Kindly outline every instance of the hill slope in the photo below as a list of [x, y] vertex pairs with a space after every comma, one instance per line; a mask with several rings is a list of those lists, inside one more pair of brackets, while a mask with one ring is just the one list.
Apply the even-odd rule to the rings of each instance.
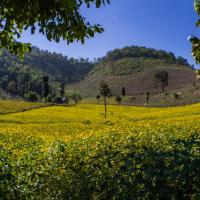
[[[112, 90], [112, 93], [116, 95], [121, 93], [121, 87], [125, 86], [127, 95], [136, 95], [146, 93], [147, 91], [153, 93], [160, 93], [161, 89], [155, 84], [154, 75], [156, 71], [163, 70], [168, 72], [169, 76], [169, 86], [167, 87], [167, 91], [171, 91], [177, 89], [191, 85], [192, 85], [195, 80], [195, 75], [194, 71], [190, 65], [188, 64], [186, 60], [180, 57], [176, 58], [172, 53], [168, 53], [164, 51], [159, 51], [142, 47], [127, 47], [122, 49], [118, 49], [108, 53], [104, 58], [100, 59], [98, 63], [85, 78], [78, 83], [71, 85], [77, 88], [83, 96], [88, 97], [96, 96], [98, 93], [98, 88], [101, 81], [106, 81]], [[142, 48], [143, 52], [140, 51]], [[121, 52], [121, 54], [117, 52]]]
[[6, 93], [16, 96], [24, 97], [25, 94], [29, 91], [34, 91], [41, 95], [42, 95], [42, 78], [44, 74], [49, 76], [50, 85], [51, 90], [55, 90], [58, 91], [60, 86], [61, 82], [68, 84], [81, 79], [90, 71], [93, 66], [93, 64], [86, 59], [79, 59], [69, 58], [66, 56], [62, 56], [61, 54], [51, 53], [47, 51], [43, 51], [36, 47], [35, 46], [30, 54], [26, 54], [24, 62], [22, 62], [16, 57], [10, 54], [5, 50], [3, 50], [0, 59], [0, 88]]

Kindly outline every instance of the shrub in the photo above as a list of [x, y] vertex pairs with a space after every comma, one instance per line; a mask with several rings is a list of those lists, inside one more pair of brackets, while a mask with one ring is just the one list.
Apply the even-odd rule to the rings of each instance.
[[26, 99], [31, 102], [35, 102], [38, 101], [38, 96], [36, 92], [32, 92], [32, 91], [28, 93], [25, 95], [25, 97]]
[[82, 100], [82, 98], [80, 94], [76, 93], [74, 93], [71, 97], [71, 99], [75, 102], [73, 103], [78, 104], [78, 102]]
[[174, 93], [174, 97], [175, 99], [179, 99], [180, 98], [180, 94], [181, 93], [178, 92]]
[[115, 99], [115, 100], [119, 105], [121, 103], [122, 99], [120, 96], [116, 96]]
[[[31, 196], [34, 199], [99, 199], [100, 195], [102, 199], [189, 199], [199, 197], [198, 192], [200, 188], [200, 157], [193, 152], [198, 152], [199, 141], [198, 136], [193, 135], [190, 139], [184, 140], [179, 139], [171, 141], [171, 148], [165, 149], [161, 146], [154, 144], [150, 146], [142, 144], [138, 145], [141, 141], [131, 136], [125, 143], [119, 143], [117, 135], [112, 135], [112, 138], [106, 137], [97, 142], [93, 140], [92, 144], [87, 140], [67, 144], [61, 141], [55, 142], [47, 154], [43, 154], [36, 148], [32, 149], [32, 153], [24, 154], [19, 163], [8, 164], [9, 159], [4, 154], [1, 166], [4, 171], [0, 181], [0, 190], [3, 198], [11, 197], [7, 199], [27, 199]], [[94, 147], [98, 144], [98, 150]]]
[[61, 97], [56, 97], [55, 103], [59, 104], [63, 104], [63, 101]]

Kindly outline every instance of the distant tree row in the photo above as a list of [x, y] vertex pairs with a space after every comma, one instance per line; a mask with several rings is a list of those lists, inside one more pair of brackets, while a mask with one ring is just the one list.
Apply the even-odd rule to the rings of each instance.
[[191, 67], [186, 59], [182, 57], [181, 56], [177, 57], [171, 52], [167, 52], [163, 50], [158, 50], [151, 48], [141, 47], [135, 46], [131, 46], [129, 47], [125, 47], [121, 49], [116, 49], [112, 51], [109, 51], [107, 54], [102, 60], [108, 61], [112, 61], [117, 60], [123, 58], [131, 57], [136, 58], [142, 57], [147, 58], [159, 59], [168, 62], [166, 63], [171, 63], [181, 65], [186, 65], [190, 67]]
[[[39, 93], [33, 90], [31, 90], [31, 87], [27, 87], [25, 93], [23, 93], [23, 98], [28, 101], [34, 102], [39, 101], [43, 101], [46, 103], [53, 103], [64, 104], [68, 104], [71, 99], [76, 105], [80, 100], [81, 102], [82, 98], [80, 94], [76, 91], [75, 90], [69, 94], [65, 94], [65, 85], [66, 85], [64, 81], [60, 83], [60, 87], [59, 87], [58, 91], [55, 90], [54, 85], [50, 84], [50, 80], [48, 75], [43, 75], [41, 82], [38, 85], [40, 89], [40, 91]], [[17, 85], [15, 81], [11, 81], [8, 85], [8, 87], [7, 89], [9, 93], [13, 95], [17, 95], [16, 89], [17, 91]]]
[[[100, 95], [97, 95], [96, 98], [98, 101], [99, 103], [100, 101], [101, 95], [103, 98], [105, 114], [105, 119], [107, 116], [107, 97], [108, 97], [112, 96], [111, 91], [111, 90], [108, 85], [104, 80], [99, 86], [99, 89]], [[155, 83], [159, 85], [163, 93], [165, 90], [165, 89], [168, 85], [169, 77], [168, 72], [163, 70], [164, 71], [156, 71], [156, 74], [155, 72], [154, 77]], [[125, 87], [122, 87], [121, 92], [121, 96], [120, 95], [118, 95], [115, 97], [115, 101], [116, 101], [118, 105], [122, 102], [122, 98], [121, 97], [122, 95], [123, 99], [126, 95], [126, 91]], [[145, 94], [146, 102], [148, 105], [150, 98], [150, 92], [147, 91]]]

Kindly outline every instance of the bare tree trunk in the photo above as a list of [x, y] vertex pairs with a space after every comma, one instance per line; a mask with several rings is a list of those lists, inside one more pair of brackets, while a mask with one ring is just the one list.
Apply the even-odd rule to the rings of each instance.
[[107, 116], [107, 106], [106, 97], [104, 97], [104, 102], [105, 114], [105, 119]]

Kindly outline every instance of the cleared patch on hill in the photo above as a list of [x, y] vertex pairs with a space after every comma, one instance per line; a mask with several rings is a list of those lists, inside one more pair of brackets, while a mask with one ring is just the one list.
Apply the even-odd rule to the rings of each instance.
[[121, 95], [121, 88], [124, 87], [126, 88], [126, 93], [128, 96], [141, 95], [146, 93], [147, 91], [154, 94], [162, 92], [159, 85], [155, 83], [154, 74], [155, 76], [156, 71], [160, 71], [163, 70], [168, 72], [169, 78], [169, 85], [166, 89], [167, 92], [182, 88], [191, 86], [195, 80], [195, 73], [193, 69], [186, 65], [182, 65], [175, 63], [169, 63], [163, 60], [150, 58], [123, 58], [118, 60], [110, 61], [105, 61], [101, 62], [87, 75], [85, 79], [76, 84], [71, 86], [77, 88], [84, 97], [90, 97], [95, 96], [99, 93], [98, 89], [99, 85], [102, 81], [106, 81], [111, 89], [113, 95]]

